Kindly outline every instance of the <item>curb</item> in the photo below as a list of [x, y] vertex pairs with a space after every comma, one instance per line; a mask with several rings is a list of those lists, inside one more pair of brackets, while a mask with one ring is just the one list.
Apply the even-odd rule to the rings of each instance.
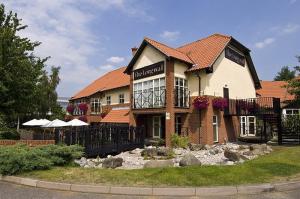
[[68, 191], [88, 193], [108, 194], [119, 195], [127, 195], [150, 196], [216, 196], [230, 196], [240, 194], [256, 194], [275, 191], [288, 191], [298, 189], [300, 189], [300, 181], [286, 182], [270, 184], [271, 183], [252, 185], [226, 186], [206, 187], [182, 187], [178, 188], [172, 187], [133, 187], [111, 186], [84, 185], [78, 184], [62, 183], [43, 181], [28, 178], [24, 178], [13, 176], [0, 176], [0, 181], [10, 182], [11, 183], [33, 187], [44, 188], [53, 190]]

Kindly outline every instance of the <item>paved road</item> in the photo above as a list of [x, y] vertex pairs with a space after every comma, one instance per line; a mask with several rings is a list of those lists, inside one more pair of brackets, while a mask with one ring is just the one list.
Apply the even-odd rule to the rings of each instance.
[[[129, 196], [114, 195], [92, 194], [78, 193], [74, 192], [58, 191], [51, 190], [39, 188], [30, 187], [3, 182], [0, 182], [0, 199], [147, 199], [162, 198], [160, 199], [183, 198], [181, 197], [151, 197]], [[222, 197], [200, 197], [200, 199], [219, 199], [223, 198], [228, 199], [300, 199], [300, 190], [293, 190], [295, 191], [283, 192], [274, 192], [257, 195], [242, 195]], [[195, 199], [198, 197], [190, 197]]]

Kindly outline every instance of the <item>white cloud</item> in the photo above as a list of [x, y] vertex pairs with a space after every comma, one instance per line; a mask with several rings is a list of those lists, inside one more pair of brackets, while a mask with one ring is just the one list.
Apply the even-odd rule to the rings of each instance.
[[275, 42], [275, 38], [270, 37], [268, 38], [267, 38], [260, 42], [255, 43], [255, 47], [258, 48], [264, 48], [269, 45]]
[[296, 3], [298, 1], [296, 0], [290, 0], [289, 3], [292, 4]]
[[284, 27], [283, 26], [282, 32], [287, 34], [297, 32], [300, 26], [300, 25], [296, 24], [290, 24], [292, 23], [288, 24]]
[[178, 31], [164, 31], [164, 32], [160, 34], [160, 37], [164, 38], [164, 39], [172, 41], [177, 40], [180, 35], [180, 32]]
[[126, 59], [123, 57], [113, 56], [107, 59], [108, 62], [117, 64], [122, 62]]
[[[20, 35], [28, 37], [33, 41], [39, 41], [43, 43], [36, 50], [37, 55], [43, 57], [51, 56], [51, 59], [46, 63], [49, 65], [61, 66], [61, 73], [60, 71], [61, 82], [58, 88], [58, 92], [60, 96], [71, 96], [93, 80], [97, 78], [106, 71], [113, 69], [112, 65], [107, 64], [103, 66], [99, 67], [101, 60], [97, 60], [98, 55], [106, 48], [101, 45], [101, 39], [106, 35], [94, 35], [93, 30], [91, 25], [96, 18], [98, 13], [110, 9], [116, 9], [131, 17], [139, 17], [138, 14], [143, 13], [142, 17], [150, 18], [143, 9], [135, 10], [138, 9], [132, 1], [128, 3], [122, 0], [80, 0], [76, 1], [70, 0], [53, 0], [49, 1], [41, 0], [17, 0], [13, 1], [7, 0], [3, 0], [7, 11], [12, 10], [17, 13], [19, 17], [23, 19], [22, 23], [28, 25], [28, 28], [19, 33]], [[111, 60], [116, 62], [123, 58]], [[90, 63], [94, 59], [96, 63]], [[127, 6], [131, 8], [126, 10]]]

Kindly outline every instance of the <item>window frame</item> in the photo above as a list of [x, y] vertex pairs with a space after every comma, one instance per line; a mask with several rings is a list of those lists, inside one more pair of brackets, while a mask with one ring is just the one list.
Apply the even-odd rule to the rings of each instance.
[[106, 103], [107, 105], [111, 105], [111, 95], [107, 95], [109, 96], [106, 96]]
[[124, 93], [120, 93], [122, 94], [119, 94], [119, 104], [124, 104], [125, 102], [125, 97]]
[[[219, 141], [219, 128], [218, 121], [218, 117], [217, 115], [213, 115], [212, 119], [213, 133], [213, 141], [214, 143], [218, 143]], [[215, 135], [214, 129], [216, 129], [216, 133]], [[215, 117], [215, 121], [214, 119]]]

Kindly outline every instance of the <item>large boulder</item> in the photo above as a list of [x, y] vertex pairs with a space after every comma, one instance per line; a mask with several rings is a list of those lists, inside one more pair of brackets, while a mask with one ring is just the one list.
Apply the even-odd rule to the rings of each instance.
[[168, 167], [172, 167], [174, 166], [174, 162], [171, 160], [151, 160], [149, 161], [144, 164], [144, 168], [159, 168]]
[[204, 145], [203, 144], [199, 144], [189, 143], [188, 145], [190, 150], [192, 151], [196, 151], [203, 150], [204, 149]]
[[123, 162], [123, 159], [118, 157], [118, 158], [111, 157], [106, 159], [105, 159], [102, 164], [102, 167], [105, 168], [114, 168], [112, 169], [119, 167], [121, 167]]
[[180, 161], [179, 164], [179, 166], [188, 166], [201, 165], [201, 163], [193, 154], [189, 153], [185, 155], [184, 155]]
[[157, 148], [145, 148], [141, 153], [142, 156], [145, 157], [154, 157], [158, 155], [158, 152]]
[[172, 149], [170, 148], [165, 147], [161, 147], [157, 149], [157, 155], [160, 156], [172, 156], [174, 153]]
[[250, 149], [251, 151], [255, 150], [266, 151], [267, 149], [267, 145], [265, 144], [252, 144], [251, 146], [250, 144]]
[[231, 161], [239, 161], [241, 158], [239, 153], [228, 149], [227, 148], [224, 152], [224, 156]]

